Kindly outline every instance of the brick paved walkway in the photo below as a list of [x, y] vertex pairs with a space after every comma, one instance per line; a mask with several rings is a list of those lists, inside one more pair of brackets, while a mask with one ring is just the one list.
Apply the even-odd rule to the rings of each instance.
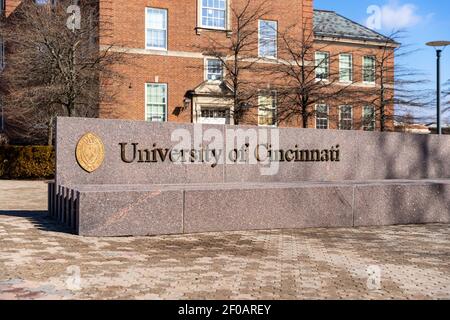
[[180, 236], [125, 238], [84, 238], [67, 234], [45, 217], [46, 202], [45, 195], [46, 185], [41, 182], [20, 182], [0, 181], [0, 298], [44, 299], [51, 298], [63, 299], [78, 298], [171, 299], [185, 298], [191, 299], [299, 299], [304, 298], [339, 299], [343, 298], [358, 299], [396, 298], [411, 299], [450, 298], [450, 225], [404, 226], [352, 229], [321, 229], [217, 233]]

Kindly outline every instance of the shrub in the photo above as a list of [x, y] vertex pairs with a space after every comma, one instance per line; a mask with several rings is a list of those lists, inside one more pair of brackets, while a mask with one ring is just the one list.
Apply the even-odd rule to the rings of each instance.
[[50, 146], [0, 146], [0, 178], [5, 179], [50, 179], [54, 177], [55, 169], [55, 155], [54, 148]]

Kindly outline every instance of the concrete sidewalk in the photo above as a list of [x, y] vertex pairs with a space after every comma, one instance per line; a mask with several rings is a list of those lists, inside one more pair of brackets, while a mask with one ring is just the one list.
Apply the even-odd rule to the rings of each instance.
[[47, 210], [47, 181], [34, 181], [12, 180], [0, 180], [0, 210]]

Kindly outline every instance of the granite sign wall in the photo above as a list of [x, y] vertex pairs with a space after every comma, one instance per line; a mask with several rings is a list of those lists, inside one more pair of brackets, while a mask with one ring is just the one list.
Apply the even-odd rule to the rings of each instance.
[[57, 170], [55, 183], [49, 185], [49, 213], [70, 226], [79, 234], [92, 236], [141, 235], [228, 230], [307, 227], [322, 226], [348, 226], [403, 223], [444, 222], [450, 221], [450, 138], [446, 137], [370, 132], [224, 126], [71, 118], [57, 118]]

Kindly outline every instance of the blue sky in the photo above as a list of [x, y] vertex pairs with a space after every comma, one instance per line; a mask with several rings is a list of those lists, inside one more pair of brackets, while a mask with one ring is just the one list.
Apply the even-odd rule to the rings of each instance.
[[[402, 65], [410, 65], [426, 74], [427, 78], [432, 81], [428, 86], [433, 89], [435, 85], [436, 69], [436, 55], [434, 49], [424, 46], [426, 42], [434, 40], [450, 40], [450, 1], [446, 0], [337, 0], [314, 0], [314, 7], [317, 9], [333, 10], [351, 19], [364, 25], [367, 25], [368, 20], [373, 13], [368, 13], [368, 9], [372, 6], [378, 6], [381, 18], [376, 27], [381, 27], [377, 31], [388, 35], [395, 29], [405, 30], [406, 37], [402, 42], [422, 50], [406, 58], [401, 61]], [[442, 81], [445, 82], [450, 79], [450, 46], [443, 52], [442, 63]]]

